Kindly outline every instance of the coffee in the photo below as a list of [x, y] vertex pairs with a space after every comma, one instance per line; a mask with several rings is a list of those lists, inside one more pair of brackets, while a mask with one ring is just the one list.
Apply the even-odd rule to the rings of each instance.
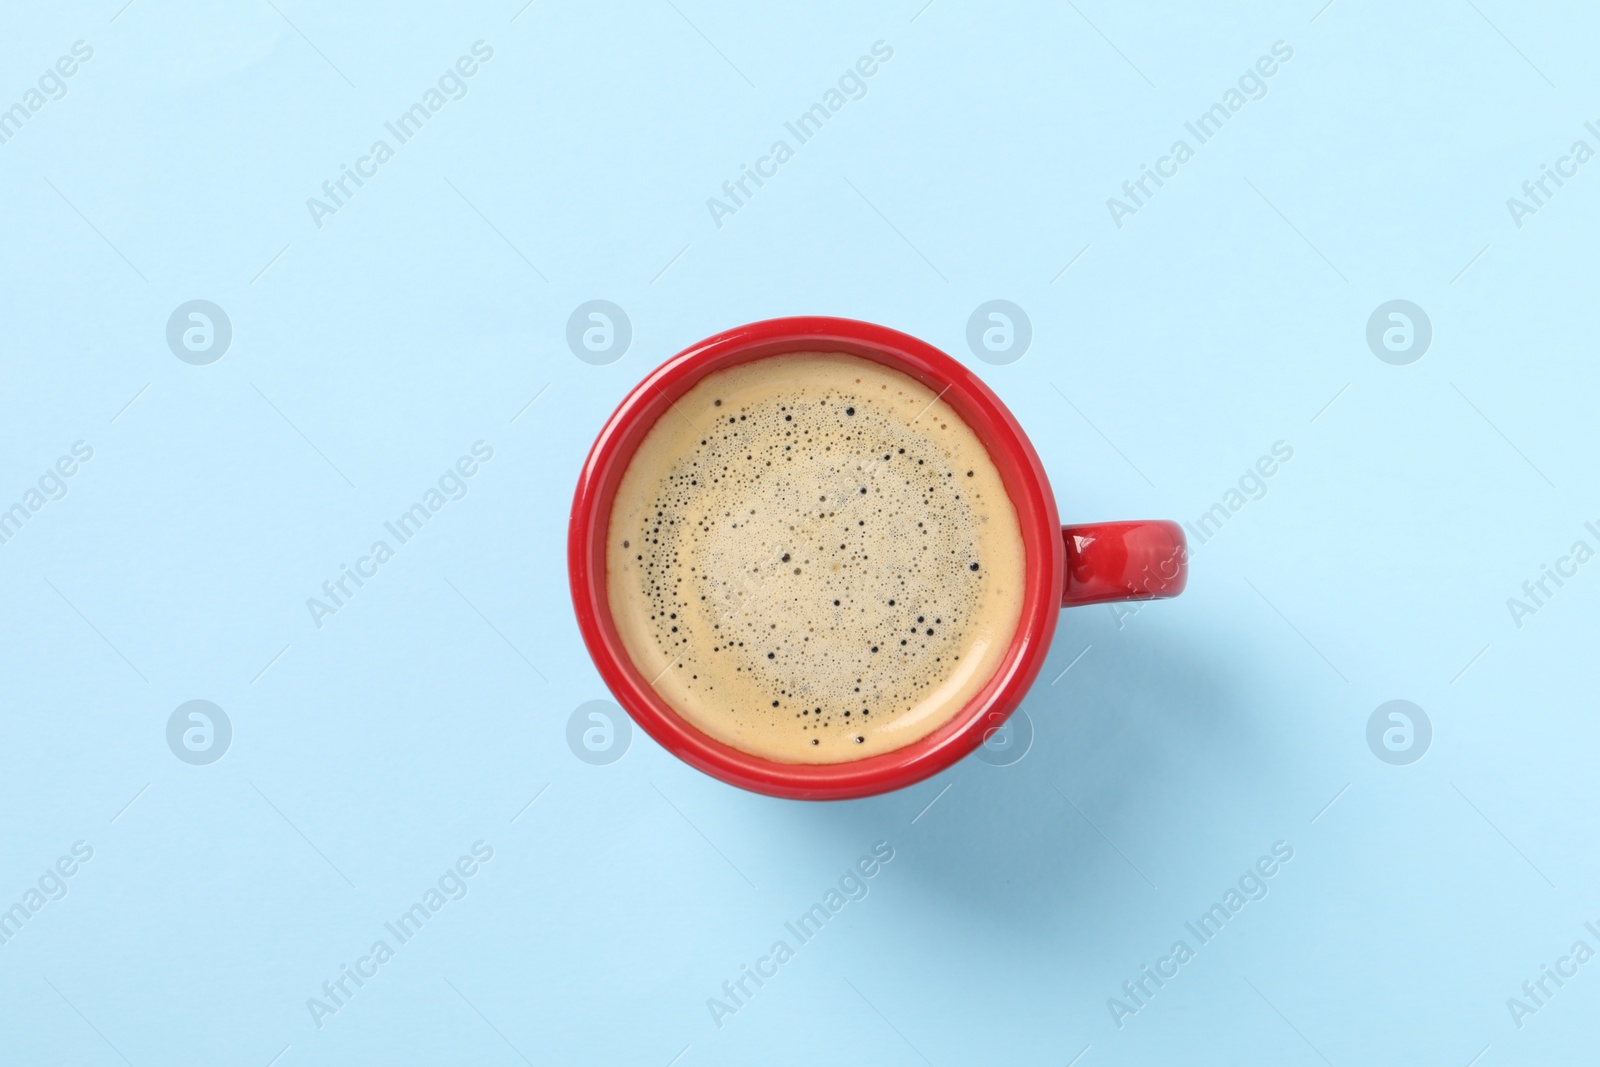
[[840, 352], [773, 356], [709, 375], [663, 413], [634, 455], [615, 496], [607, 541], [607, 591], [612, 616], [632, 662], [672, 709], [704, 733], [752, 755], [792, 763], [833, 764], [888, 752], [923, 738], [953, 717], [995, 673], [1019, 625], [1025, 560], [1019, 521], [999, 474], [978, 438], [933, 391], [898, 371]]

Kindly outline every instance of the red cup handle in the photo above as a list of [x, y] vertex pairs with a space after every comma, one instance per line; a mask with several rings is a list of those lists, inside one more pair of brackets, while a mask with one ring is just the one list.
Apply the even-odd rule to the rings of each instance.
[[1066, 550], [1066, 561], [1062, 605], [1069, 606], [1175, 597], [1184, 590], [1187, 579], [1187, 543], [1182, 529], [1175, 521], [1148, 521], [1116, 522], [1063, 527], [1062, 532]]

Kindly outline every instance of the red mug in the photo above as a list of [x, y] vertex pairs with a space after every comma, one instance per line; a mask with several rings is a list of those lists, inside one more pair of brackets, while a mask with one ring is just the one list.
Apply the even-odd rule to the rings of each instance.
[[[857, 798], [903, 788], [946, 769], [978, 747], [1017, 708], [1045, 661], [1060, 607], [1170, 597], [1181, 594], [1187, 579], [1187, 544], [1180, 526], [1170, 521], [1113, 522], [1061, 527], [1051, 489], [1036, 453], [1016, 420], [993, 392], [959, 362], [925, 342], [882, 326], [839, 318], [797, 317], [769, 320], [731, 329], [686, 348], [656, 369], [626, 396], [602, 429], [583, 466], [575, 494], [568, 539], [569, 578], [578, 622], [591, 657], [618, 702], [653, 740], [701, 771], [741, 788], [783, 798], [817, 800]], [[710, 738], [674, 711], [633, 663], [616, 629], [607, 595], [606, 544], [614, 496], [637, 447], [670, 406], [708, 374], [765, 357], [805, 351], [847, 353], [899, 371], [934, 391], [980, 439], [1000, 474], [1018, 517], [1026, 555], [1020, 624], [997, 670], [960, 711], [931, 733], [899, 749], [854, 761], [819, 765], [786, 763], [755, 756]]]

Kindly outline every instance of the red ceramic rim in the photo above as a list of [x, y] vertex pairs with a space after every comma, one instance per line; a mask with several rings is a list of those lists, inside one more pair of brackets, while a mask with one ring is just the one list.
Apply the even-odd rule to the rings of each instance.
[[[579, 477], [569, 528], [569, 576], [578, 623], [588, 649], [604, 681], [624, 709], [658, 743], [693, 766], [721, 780], [760, 793], [792, 799], [847, 799], [900, 789], [942, 771], [973, 751], [1018, 705], [1042, 666], [1062, 607], [1064, 548], [1053, 495], [1036, 453], [1015, 419], [994, 393], [961, 364], [926, 342], [879, 325], [837, 318], [799, 317], [769, 320], [734, 328], [688, 347], [656, 369], [623, 400], [599, 434]], [[802, 351], [845, 352], [901, 371], [937, 393], [979, 437], [999, 471], [1019, 519], [1026, 555], [1024, 590], [1019, 628], [997, 671], [960, 712], [933, 733], [901, 749], [856, 761], [821, 765], [790, 764], [754, 756], [710, 738], [674, 711], [656, 692], [630, 659], [611, 616], [606, 587], [606, 543], [614, 495], [636, 448], [669, 406], [709, 373], [770, 356]]]

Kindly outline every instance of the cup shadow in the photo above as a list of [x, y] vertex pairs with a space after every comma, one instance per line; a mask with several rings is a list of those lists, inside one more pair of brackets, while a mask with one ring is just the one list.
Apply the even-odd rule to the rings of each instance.
[[[1231, 762], [1231, 750], [1255, 727], [1240, 719], [1232, 692], [1237, 682], [1180, 630], [1152, 626], [1091, 634], [1065, 619], [1047, 661], [1014, 721], [1025, 715], [1032, 726], [1032, 745], [1012, 764], [998, 767], [976, 753], [937, 777], [894, 794], [840, 803], [782, 805], [777, 816], [807, 838], [838, 839], [841, 849], [857, 848], [863, 840], [886, 838], [904, 858], [895, 877], [908, 880], [926, 918], [1021, 946], [1037, 940], [1040, 928], [1081, 926], [1140, 893], [1153, 893], [1164, 872], [1151, 822], [1170, 809], [1170, 783], [1200, 761]], [[1090, 652], [1072, 662], [1092, 639]]]

